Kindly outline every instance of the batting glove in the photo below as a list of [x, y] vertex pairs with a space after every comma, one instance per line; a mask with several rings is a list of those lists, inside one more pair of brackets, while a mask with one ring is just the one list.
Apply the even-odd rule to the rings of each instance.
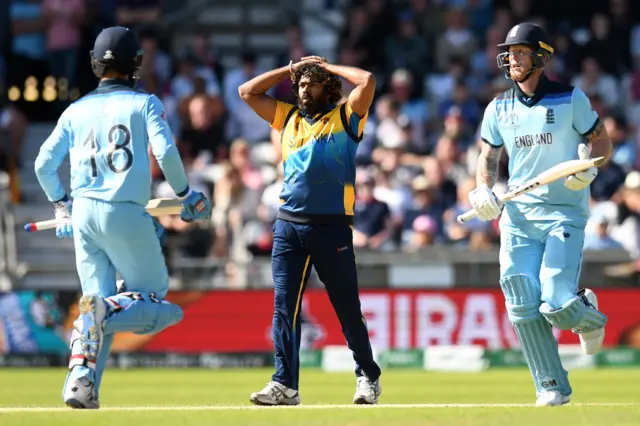
[[65, 221], [65, 223], [56, 227], [56, 236], [59, 238], [73, 238], [73, 228], [71, 222], [72, 202], [66, 194], [63, 199], [55, 203], [54, 204], [54, 213], [55, 219], [61, 219]]
[[[575, 191], [579, 191], [584, 189], [590, 185], [596, 177], [598, 173], [598, 169], [596, 167], [592, 167], [586, 170], [567, 177], [564, 184], [568, 189]], [[588, 147], [584, 144], [580, 144], [578, 148], [578, 155], [581, 160], [586, 160], [590, 159], [590, 153]]]
[[473, 207], [476, 212], [478, 218], [483, 221], [488, 221], [493, 220], [500, 216], [503, 204], [486, 184], [483, 184], [470, 192], [468, 198]]
[[182, 210], [180, 215], [182, 220], [186, 222], [190, 222], [207, 219], [211, 217], [211, 203], [202, 192], [190, 191], [186, 196], [182, 198]]

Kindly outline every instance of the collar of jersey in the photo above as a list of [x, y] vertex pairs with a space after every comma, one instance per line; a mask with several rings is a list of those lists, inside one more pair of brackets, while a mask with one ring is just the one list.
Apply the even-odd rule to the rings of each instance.
[[122, 86], [133, 87], [134, 85], [132, 80], [127, 80], [123, 79], [113, 78], [114, 79], [101, 80], [99, 83], [98, 87], [106, 87], [120, 85]]
[[334, 109], [336, 105], [334, 104], [328, 104], [326, 108], [318, 112], [316, 115], [312, 116], [310, 115], [306, 112], [301, 109], [299, 109], [299, 113], [301, 116], [309, 121], [315, 122], [316, 121], [321, 117]]
[[548, 80], [544, 74], [541, 74], [539, 83], [535, 90], [534, 94], [530, 97], [523, 92], [519, 85], [515, 81], [514, 84], [515, 95], [520, 102], [525, 106], [530, 108], [534, 106], [543, 98], [547, 91], [548, 85]]

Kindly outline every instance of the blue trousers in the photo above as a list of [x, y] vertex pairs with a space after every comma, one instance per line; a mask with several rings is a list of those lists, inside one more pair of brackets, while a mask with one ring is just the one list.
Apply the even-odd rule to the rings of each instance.
[[552, 307], [557, 309], [562, 307], [564, 303], [575, 297], [578, 290], [578, 283], [582, 260], [582, 252], [585, 235], [584, 229], [565, 224], [559, 222], [545, 229], [539, 229], [531, 225], [524, 228], [514, 229], [510, 226], [503, 226], [501, 234], [500, 266], [501, 278], [513, 275], [526, 275], [539, 282], [542, 290], [541, 301], [546, 302]]
[[72, 217], [77, 268], [83, 293], [108, 297], [116, 294], [116, 270], [125, 282], [128, 290], [155, 294], [158, 299], [163, 299], [168, 291], [169, 277], [160, 242], [157, 236], [153, 222], [143, 206], [132, 203], [110, 203], [94, 199], [78, 198], [74, 200]]
[[[141, 334], [155, 333], [180, 321], [183, 314], [180, 307], [163, 301], [168, 291], [169, 277], [161, 247], [152, 218], [146, 212], [144, 207], [133, 203], [112, 203], [86, 198], [75, 198], [73, 205], [72, 217], [77, 269], [84, 295], [95, 295], [103, 297], [109, 310], [104, 326], [104, 336], [96, 365], [95, 373], [84, 365], [78, 365], [71, 370], [66, 379], [88, 377], [94, 384], [96, 397], [100, 396], [99, 389], [107, 358], [116, 332], [130, 331]], [[73, 335], [71, 344], [72, 354], [70, 368], [81, 351], [77, 333]], [[116, 271], [124, 281], [127, 292], [117, 294], [116, 281]]]
[[341, 324], [347, 343], [353, 354], [356, 365], [355, 372], [357, 376], [365, 375], [372, 381], [377, 380], [381, 373], [379, 367], [374, 360], [365, 319], [362, 314], [358, 290], [356, 265], [352, 231], [349, 225], [311, 225], [288, 222], [278, 219], [274, 225], [274, 240], [272, 254], [272, 271], [275, 290], [274, 316], [272, 325], [275, 350], [275, 373], [271, 379], [297, 391], [299, 384], [299, 355], [301, 332], [301, 322], [300, 311], [304, 292], [312, 265], [325, 286], [330, 300]]

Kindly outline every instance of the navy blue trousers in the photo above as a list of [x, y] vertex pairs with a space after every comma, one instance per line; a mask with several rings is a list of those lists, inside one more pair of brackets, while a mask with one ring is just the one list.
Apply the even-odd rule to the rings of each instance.
[[365, 319], [362, 314], [358, 290], [357, 275], [352, 230], [348, 225], [312, 225], [289, 222], [278, 219], [274, 225], [274, 240], [272, 254], [272, 273], [275, 290], [274, 313], [272, 326], [275, 351], [275, 373], [272, 380], [283, 384], [292, 389], [298, 389], [299, 381], [299, 354], [301, 331], [300, 311], [304, 292], [312, 265], [325, 286], [331, 303], [341, 324], [343, 333], [356, 363], [355, 376], [365, 375], [372, 381], [377, 380], [381, 373], [379, 367], [374, 361]]

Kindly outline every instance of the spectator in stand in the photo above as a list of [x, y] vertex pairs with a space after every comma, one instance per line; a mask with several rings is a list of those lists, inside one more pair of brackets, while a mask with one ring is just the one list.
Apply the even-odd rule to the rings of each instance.
[[193, 53], [187, 53], [181, 59], [178, 64], [178, 70], [177, 74], [171, 81], [171, 93], [179, 104], [183, 99], [192, 95], [195, 93], [195, 79], [200, 78], [205, 82], [204, 93], [211, 97], [220, 97], [221, 90], [215, 75], [212, 69], [202, 64], [199, 59]]
[[457, 185], [454, 180], [446, 176], [442, 165], [436, 157], [432, 156], [424, 158], [423, 166], [424, 174], [432, 186], [438, 190], [436, 191], [437, 197], [434, 203], [443, 211], [453, 206], [457, 201]]
[[412, 201], [403, 212], [401, 225], [402, 241], [408, 241], [411, 239], [409, 235], [412, 231], [416, 219], [421, 216], [428, 216], [435, 219], [435, 235], [440, 235], [442, 232], [442, 216], [444, 211], [438, 201], [438, 197], [437, 188], [429, 181], [427, 177], [420, 175], [415, 178], [412, 183]]
[[403, 246], [404, 250], [408, 252], [414, 252], [426, 247], [432, 246], [437, 241], [438, 233], [438, 225], [436, 221], [433, 217], [427, 215], [423, 215], [416, 218], [413, 223], [411, 231], [406, 233], [408, 241]]
[[454, 111], [460, 115], [464, 122], [468, 123], [471, 127], [475, 128], [479, 125], [482, 113], [476, 100], [470, 96], [467, 85], [462, 81], [457, 81], [454, 86], [451, 96], [440, 103], [438, 116], [442, 119], [444, 119], [454, 106], [458, 109]]
[[587, 226], [583, 250], [598, 250], [619, 249], [623, 248], [621, 244], [613, 239], [609, 234], [610, 220], [605, 214], [599, 212], [596, 214], [592, 214], [589, 220], [591, 226]]
[[85, 19], [85, 0], [43, 0], [43, 11], [47, 35], [47, 48], [49, 56], [49, 66], [52, 75], [58, 79], [65, 78], [70, 88], [75, 87], [75, 80], [77, 64], [77, 57], [81, 40], [81, 29]]
[[7, 64], [8, 82], [10, 86], [24, 87], [25, 79], [29, 76], [35, 76], [38, 81], [44, 80], [49, 70], [46, 52], [45, 23], [41, 0], [11, 0], [9, 9], [9, 13], [12, 36], [11, 55]]
[[591, 196], [597, 201], [605, 201], [611, 199], [622, 187], [625, 181], [626, 175], [624, 169], [613, 161], [609, 161], [599, 168], [598, 174], [590, 186]]
[[409, 11], [404, 11], [399, 14], [397, 25], [397, 33], [387, 39], [385, 43], [387, 72], [392, 72], [396, 69], [401, 68], [408, 70], [417, 80], [421, 81], [426, 71], [426, 67], [428, 55], [428, 48], [423, 37], [419, 33], [419, 29], [416, 23], [414, 14]]
[[200, 157], [201, 164], [195, 167], [200, 168], [210, 163], [219, 161], [227, 157], [227, 148], [224, 137], [224, 110], [220, 98], [213, 98], [203, 94], [197, 94], [188, 102], [188, 115], [187, 119], [183, 121], [183, 126], [180, 131], [180, 140], [184, 147], [183, 155], [186, 155], [193, 159]]
[[391, 231], [392, 227], [390, 210], [386, 203], [377, 200], [374, 196], [375, 180], [369, 173], [360, 173], [360, 175], [356, 175], [356, 197], [354, 213], [353, 239], [355, 247], [361, 248], [380, 249], [391, 236]]
[[446, 20], [447, 26], [446, 30], [442, 33], [438, 39], [436, 49], [436, 60], [437, 68], [443, 72], [447, 69], [452, 58], [470, 58], [478, 49], [478, 43], [476, 38], [467, 26], [467, 19], [463, 9], [455, 7], [451, 7], [448, 11]]
[[[286, 29], [287, 45], [287, 50], [278, 56], [277, 63], [280, 66], [288, 64], [290, 60], [310, 56], [313, 54], [305, 47], [302, 29], [298, 24], [292, 24]], [[296, 94], [294, 93], [291, 79], [283, 79], [279, 84], [275, 86], [274, 93], [275, 96], [278, 100], [289, 103], [294, 104], [296, 103]]]
[[[224, 102], [229, 114], [226, 126], [226, 140], [232, 140], [238, 138], [242, 138], [250, 144], [254, 144], [270, 140], [270, 129], [269, 124], [260, 118], [240, 97], [238, 93], [238, 87], [245, 82], [264, 72], [264, 71], [257, 67], [257, 57], [252, 53], [243, 53], [240, 66], [233, 69], [225, 76], [223, 95]], [[273, 94], [273, 89], [267, 93]]]
[[21, 156], [21, 152], [28, 125], [26, 116], [10, 102], [8, 101], [5, 80], [5, 71], [3, 63], [0, 62], [0, 171], [8, 173], [10, 180], [10, 189], [11, 199], [13, 203], [19, 203], [21, 198], [21, 192], [19, 182], [19, 172], [22, 166]]
[[213, 79], [220, 88], [222, 85], [224, 77], [224, 68], [220, 62], [211, 44], [207, 33], [199, 33], [194, 36], [192, 50], [193, 55], [198, 59], [200, 66], [210, 69], [213, 73]]
[[474, 178], [469, 178], [460, 185], [458, 192], [458, 202], [453, 208], [446, 211], [443, 217], [446, 236], [451, 243], [477, 251], [487, 250], [491, 247], [493, 234], [492, 222], [483, 222], [476, 218], [462, 224], [457, 223], [457, 216], [473, 208], [468, 201], [468, 194], [475, 188], [476, 184]]
[[406, 69], [397, 69], [391, 76], [391, 81], [390, 94], [399, 104], [401, 113], [405, 115], [411, 123], [413, 130], [412, 138], [415, 144], [422, 147], [426, 142], [425, 131], [426, 121], [428, 117], [428, 103], [418, 97], [414, 96], [416, 89], [413, 76]]
[[468, 176], [467, 171], [462, 161], [462, 152], [456, 139], [444, 135], [439, 138], [435, 151], [435, 157], [439, 164], [443, 172], [445, 177], [449, 179], [458, 185], [467, 179]]
[[586, 55], [593, 57], [600, 66], [603, 73], [611, 75], [618, 75], [627, 71], [630, 63], [630, 54], [629, 50], [623, 50], [628, 40], [618, 39], [618, 33], [612, 31], [611, 22], [608, 16], [602, 13], [597, 13], [592, 16], [591, 21], [591, 38], [585, 45], [583, 49]]
[[633, 259], [640, 259], [640, 172], [636, 171], [632, 171], [626, 178], [622, 190], [622, 201], [619, 206], [618, 216], [616, 221], [617, 225], [613, 226], [610, 232], [612, 238], [620, 243]]
[[170, 55], [158, 47], [158, 39], [156, 31], [151, 28], [146, 28], [140, 32], [140, 43], [143, 50], [143, 60], [140, 72], [145, 73], [152, 72], [156, 73], [159, 79], [159, 86], [162, 88], [171, 81], [172, 60]]
[[631, 171], [636, 161], [636, 150], [635, 141], [631, 138], [627, 122], [624, 116], [618, 113], [611, 113], [604, 117], [604, 123], [613, 145], [612, 161], [618, 165], [627, 173]]
[[253, 191], [262, 192], [263, 188], [263, 177], [259, 169], [254, 164], [250, 157], [250, 146], [244, 139], [237, 139], [231, 143], [229, 159], [230, 163], [240, 174], [242, 184], [247, 188]]
[[620, 105], [620, 94], [618, 84], [613, 76], [603, 73], [600, 65], [595, 58], [588, 56], [582, 62], [582, 73], [572, 80], [572, 85], [581, 89], [588, 96], [596, 95], [600, 96], [608, 108], [618, 108]]

